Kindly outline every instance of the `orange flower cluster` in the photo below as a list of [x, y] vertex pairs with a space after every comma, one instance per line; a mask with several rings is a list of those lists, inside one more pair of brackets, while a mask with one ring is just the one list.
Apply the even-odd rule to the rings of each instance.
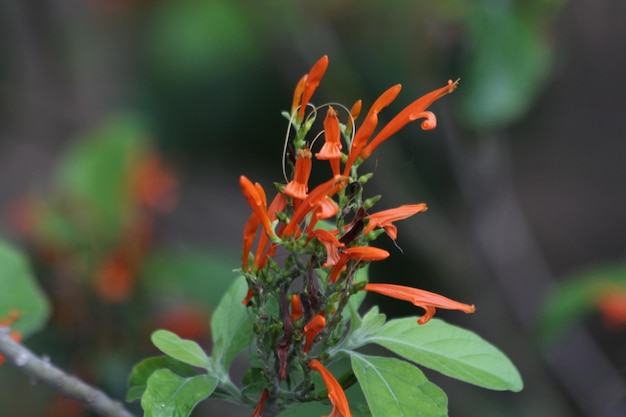
[[[328, 66], [328, 58], [324, 55], [297, 84], [289, 117], [296, 135], [286, 148], [291, 158], [292, 175], [285, 184], [277, 186], [277, 192], [269, 204], [264, 187], [242, 175], [239, 181], [242, 193], [253, 211], [243, 230], [242, 271], [248, 281], [249, 291], [243, 303], [250, 306], [258, 318], [255, 327], [261, 348], [268, 350], [262, 360], [266, 363], [275, 363], [275, 379], [284, 381], [288, 369], [299, 369], [307, 376], [306, 368], [319, 372], [327, 388], [333, 410], [330, 416], [351, 416], [347, 401], [339, 383], [313, 354], [333, 345], [342, 310], [351, 294], [360, 290], [370, 291], [410, 302], [426, 311], [417, 323], [424, 324], [435, 314], [435, 307], [472, 313], [475, 307], [424, 290], [389, 284], [353, 284], [355, 271], [369, 262], [388, 258], [389, 252], [369, 245], [383, 231], [394, 241], [398, 238], [395, 222], [425, 211], [428, 207], [423, 203], [406, 205], [373, 213], [368, 212], [377, 199], [363, 200], [362, 188], [372, 174], [359, 176], [356, 171], [375, 149], [410, 122], [422, 119], [421, 128], [427, 131], [436, 127], [436, 116], [426, 109], [436, 100], [454, 91], [458, 83], [452, 81], [412, 102], [376, 133], [379, 113], [393, 102], [401, 90], [401, 85], [395, 85], [383, 93], [372, 105], [360, 126], [355, 125], [363, 104], [359, 101], [348, 111], [346, 123], [341, 123], [338, 109], [327, 105], [323, 128], [324, 143], [314, 152], [315, 139], [306, 139], [319, 109], [309, 103]], [[309, 181], [315, 160], [328, 162], [332, 176], [321, 184], [310, 186]], [[266, 370], [267, 387], [254, 415], [260, 415], [266, 397], [276, 395], [271, 370]], [[281, 331], [276, 331], [276, 322], [268, 319], [269, 299], [278, 300], [278, 320], [282, 327]]]

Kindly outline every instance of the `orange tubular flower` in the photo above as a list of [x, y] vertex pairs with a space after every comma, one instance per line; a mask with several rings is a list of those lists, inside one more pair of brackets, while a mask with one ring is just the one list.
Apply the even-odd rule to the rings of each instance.
[[280, 237], [287, 238], [293, 235], [296, 231], [300, 222], [311, 212], [320, 205], [328, 198], [334, 196], [337, 192], [345, 187], [348, 179], [344, 176], [339, 175], [319, 185], [311, 191], [307, 197], [296, 210], [289, 223], [280, 234]]
[[389, 252], [383, 249], [378, 248], [369, 246], [361, 246], [359, 247], [352, 247], [344, 249], [342, 252], [347, 258], [352, 260], [356, 259], [364, 261], [377, 261], [385, 259], [390, 256]]
[[303, 349], [304, 352], [309, 352], [312, 343], [317, 335], [323, 330], [326, 325], [326, 320], [323, 314], [317, 314], [304, 326], [305, 338], [305, 345]]
[[378, 123], [378, 115], [374, 113], [372, 114], [368, 114], [363, 123], [356, 132], [352, 142], [346, 163], [344, 167], [343, 175], [348, 176], [353, 165], [356, 161], [367, 141], [373, 133]]
[[317, 220], [321, 220], [330, 218], [334, 216], [338, 213], [339, 207], [337, 203], [328, 196], [322, 200], [322, 201], [318, 206], [315, 212], [315, 217]]
[[262, 417], [262, 411], [266, 397], [267, 397], [268, 393], [267, 389], [264, 389], [258, 404], [254, 412], [251, 417]]
[[307, 233], [311, 233], [318, 221], [330, 218], [336, 215], [339, 209], [338, 205], [332, 198], [326, 197], [320, 203], [314, 210], [311, 220], [307, 229]]
[[299, 110], [298, 109], [297, 122], [302, 122], [308, 103], [319, 84], [328, 66], [328, 57], [325, 55], [318, 60], [313, 66], [307, 75], [304, 83]]
[[323, 266], [326, 267], [334, 265], [338, 263], [340, 259], [339, 248], [343, 248], [345, 245], [339, 241], [335, 235], [331, 232], [324, 229], [317, 229], [312, 231], [313, 236], [321, 243], [323, 244], [326, 250], [327, 254], [327, 259]]
[[307, 197], [308, 187], [308, 183], [312, 167], [312, 152], [308, 149], [305, 148], [298, 150], [295, 166], [295, 171], [293, 180], [288, 183], [284, 188], [283, 193], [297, 199], [303, 200]]
[[390, 256], [389, 252], [379, 248], [368, 246], [364, 246], [360, 247], [352, 247], [339, 250], [340, 258], [338, 262], [333, 266], [329, 272], [328, 278], [329, 282], [334, 283], [343, 269], [344, 269], [349, 260], [370, 261], [377, 261], [382, 260]]
[[340, 127], [337, 112], [331, 107], [329, 107], [327, 113], [324, 123], [325, 137], [325, 142], [320, 151], [315, 155], [318, 160], [329, 160], [331, 165], [332, 171], [334, 176], [339, 175], [342, 145], [340, 135]]
[[270, 236], [274, 236], [274, 231], [273, 231], [266, 207], [266, 197], [262, 187], [258, 183], [254, 184], [246, 177], [242, 175], [240, 178], [240, 185], [242, 192], [252, 209], [259, 219], [265, 230]]
[[293, 294], [291, 298], [291, 316], [292, 322], [294, 322], [301, 318], [303, 314], [302, 306], [300, 296], [297, 294]]
[[310, 368], [320, 373], [323, 381], [328, 391], [328, 397], [333, 407], [331, 414], [326, 417], [352, 417], [346, 396], [341, 386], [331, 373], [321, 364], [319, 360], [314, 359], [309, 362]]
[[251, 250], [253, 243], [254, 239], [256, 236], [258, 228], [260, 224], [260, 220], [257, 215], [253, 212], [250, 216], [244, 227], [243, 235], [242, 262], [242, 271], [247, 271], [249, 262], [249, 254]]
[[396, 84], [388, 89], [380, 95], [369, 110], [368, 115], [373, 114], [377, 114], [393, 102], [400, 92], [402, 87], [401, 84]]
[[[266, 234], [262, 234], [259, 238], [258, 246], [255, 254], [254, 265], [255, 270], [259, 270], [264, 266], [268, 256], [272, 256], [278, 246], [272, 246], [271, 244], [269, 248], [266, 247], [269, 241], [269, 236]], [[278, 192], [274, 199], [270, 205], [267, 211], [270, 222], [272, 222], [277, 219], [276, 213], [283, 211], [287, 203], [284, 195]], [[280, 232], [280, 227], [284, 227], [284, 224], [279, 227]]]
[[243, 305], [247, 306], [250, 302], [252, 298], [254, 295], [253, 291], [250, 289], [248, 289], [246, 296], [242, 302]]
[[344, 170], [344, 175], [348, 175], [351, 168], [354, 163], [359, 156], [367, 141], [373, 133], [378, 123], [378, 113], [394, 101], [401, 90], [402, 86], [398, 84], [391, 87], [378, 97], [378, 98], [373, 104], [365, 118], [364, 122], [357, 131], [353, 140]]
[[292, 104], [291, 112], [292, 116], [301, 101], [302, 96], [305, 84], [309, 74], [305, 74], [299, 81], [295, 88], [294, 93]]
[[423, 118], [428, 119], [421, 126], [427, 130], [433, 129], [436, 124], [436, 120], [434, 114], [425, 111], [434, 101], [454, 91], [458, 84], [458, 80], [453, 83], [450, 79], [447, 85], [443, 87], [426, 94], [410, 104], [390, 121], [372, 140], [362, 151], [359, 155], [364, 159], [368, 158], [374, 149], [380, 145], [384, 141], [397, 132], [410, 122]]
[[377, 293], [394, 298], [410, 302], [414, 305], [423, 308], [426, 314], [417, 321], [418, 324], [425, 324], [435, 315], [436, 308], [440, 308], [454, 310], [459, 310], [469, 314], [475, 312], [475, 306], [462, 303], [449, 299], [441, 295], [420, 289], [400, 285], [388, 284], [375, 284], [369, 283], [365, 286], [364, 290]]
[[350, 135], [354, 127], [354, 124], [356, 120], [360, 114], [362, 107], [362, 100], [357, 100], [350, 109], [350, 119], [347, 121], [346, 126], [345, 134], [348, 136]]
[[404, 205], [393, 209], [385, 210], [367, 216], [368, 223], [363, 232], [365, 235], [373, 230], [377, 227], [383, 227], [391, 239], [396, 240], [397, 236], [397, 229], [393, 224], [394, 221], [405, 219], [419, 213], [427, 210], [427, 206], [424, 202], [419, 204], [409, 205]]

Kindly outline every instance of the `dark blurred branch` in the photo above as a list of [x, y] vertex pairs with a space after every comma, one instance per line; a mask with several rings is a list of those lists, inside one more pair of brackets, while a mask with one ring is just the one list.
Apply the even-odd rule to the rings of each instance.
[[[460, 133], [449, 123], [443, 125], [449, 153], [458, 183], [472, 215], [473, 248], [496, 280], [515, 315], [530, 335], [536, 332], [536, 318], [541, 309], [542, 298], [555, 285], [555, 281], [538, 249], [515, 193], [508, 137], [498, 136], [483, 137], [475, 146], [466, 146]], [[623, 415], [624, 410], [619, 408], [626, 391], [626, 384], [592, 337], [582, 326], [577, 326], [564, 344], [544, 353], [544, 359], [571, 399], [585, 415], [596, 417], [615, 417]]]
[[36, 381], [40, 381], [59, 393], [82, 403], [87, 408], [104, 417], [135, 417], [124, 408], [122, 404], [109, 398], [105, 393], [88, 385], [75, 377], [69, 375], [49, 362], [38, 357], [25, 347], [11, 338], [7, 327], [0, 327], [0, 354], [4, 355], [9, 361], [21, 371]]

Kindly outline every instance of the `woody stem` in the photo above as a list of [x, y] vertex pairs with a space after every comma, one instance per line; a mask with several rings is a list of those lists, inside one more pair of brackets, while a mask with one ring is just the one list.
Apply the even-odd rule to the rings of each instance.
[[37, 381], [43, 382], [57, 392], [65, 396], [81, 402], [84, 406], [103, 417], [136, 417], [125, 409], [121, 403], [111, 399], [103, 392], [87, 384], [74, 376], [69, 375], [46, 360], [40, 358], [23, 345], [14, 341], [10, 336], [7, 327], [0, 327], [0, 354], [4, 355], [8, 360], [22, 372]]

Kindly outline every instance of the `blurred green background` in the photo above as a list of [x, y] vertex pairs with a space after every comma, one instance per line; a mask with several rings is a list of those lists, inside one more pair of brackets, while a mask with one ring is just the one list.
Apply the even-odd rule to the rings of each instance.
[[[361, 97], [366, 109], [387, 87], [401, 82], [404, 91], [380, 117], [387, 120], [418, 96], [461, 77], [459, 89], [432, 106], [440, 125], [429, 133], [411, 125], [376, 151], [370, 194], [384, 193], [379, 208], [427, 201], [430, 211], [399, 225], [399, 250], [387, 241], [392, 258], [372, 266], [372, 280], [410, 284], [478, 305], [471, 316], [440, 312], [441, 317], [474, 330], [508, 354], [521, 371], [526, 387], [520, 394], [489, 392], [429, 373], [429, 377], [449, 394], [450, 416], [609, 417], [626, 415], [626, 278], [624, 234], [626, 230], [626, 131], [622, 120], [626, 105], [626, 3], [620, 0], [416, 0], [252, 1], [60, 0], [38, 1], [4, 0], [0, 8], [0, 236], [28, 253], [36, 278], [51, 300], [52, 315], [46, 327], [25, 341], [34, 350], [122, 399], [132, 363], [156, 352], [149, 344], [149, 332], [163, 326], [209, 344], [206, 338], [212, 307], [233, 278], [239, 261], [241, 231], [249, 211], [236, 183], [242, 173], [267, 187], [282, 178], [280, 160], [286, 124], [279, 111], [289, 110], [294, 84], [322, 54], [329, 54], [330, 66], [312, 102], [336, 101], [348, 106]], [[5, 365], [0, 368], [0, 415], [81, 417], [87, 415], [70, 401], [60, 400]], [[248, 416], [252, 411], [212, 400], [198, 410], [197, 415]], [[414, 308], [373, 298], [389, 316], [415, 314]]]

